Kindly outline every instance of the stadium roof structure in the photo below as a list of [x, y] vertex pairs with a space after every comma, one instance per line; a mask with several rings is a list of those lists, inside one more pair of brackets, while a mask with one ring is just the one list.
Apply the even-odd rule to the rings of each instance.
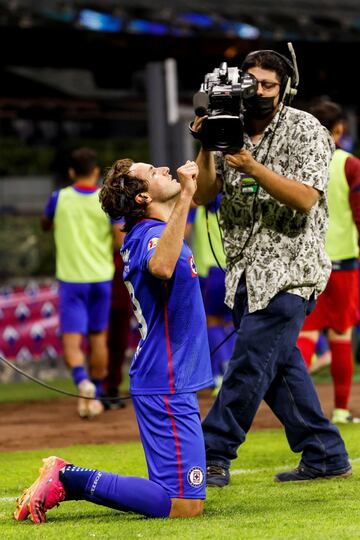
[[112, 32], [120, 31], [134, 33], [148, 32], [157, 34], [189, 32], [234, 34], [245, 39], [260, 38], [278, 41], [295, 40], [310, 41], [360, 41], [360, 17], [359, 0], [276, 0], [253, 0], [249, 2], [237, 0], [162, 0], [0, 0], [0, 27], [9, 23], [25, 27], [58, 24], [67, 24], [87, 27], [93, 30], [102, 30]]
[[[71, 100], [70, 113], [86, 118], [92, 106], [98, 115], [98, 104], [111, 103], [111, 115], [135, 114], [128, 100], [134, 100], [134, 110], [143, 95], [145, 66], [152, 62], [162, 61], [169, 57], [175, 58], [177, 62], [180, 98], [190, 102], [194, 89], [198, 89], [205, 73], [213, 70], [224, 59], [231, 65], [240, 65], [246, 54], [252, 50], [262, 48], [271, 48], [288, 55], [286, 42], [292, 41], [296, 52], [300, 74], [300, 95], [306, 100], [315, 94], [328, 95], [345, 104], [358, 104], [358, 88], [350, 82], [355, 60], [360, 55], [360, 0], [253, 0], [249, 2], [234, 0], [0, 0], [0, 47], [3, 52], [0, 73], [2, 81], [0, 96], [0, 115], [16, 115], [19, 108], [26, 108], [29, 102], [43, 112], [50, 100], [59, 104], [60, 111], [64, 100]], [[121, 110], [114, 110], [114, 103], [118, 103]], [[84, 99], [88, 108], [83, 107]]]

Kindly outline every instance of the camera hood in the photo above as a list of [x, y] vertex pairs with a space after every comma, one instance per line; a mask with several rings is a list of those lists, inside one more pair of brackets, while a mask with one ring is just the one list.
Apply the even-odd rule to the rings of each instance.
[[234, 152], [239, 150], [243, 145], [243, 124], [241, 119], [239, 116], [225, 115], [218, 115], [205, 118], [202, 124], [201, 133], [198, 133], [198, 138], [201, 140], [202, 146], [205, 150], [210, 150], [226, 152]]

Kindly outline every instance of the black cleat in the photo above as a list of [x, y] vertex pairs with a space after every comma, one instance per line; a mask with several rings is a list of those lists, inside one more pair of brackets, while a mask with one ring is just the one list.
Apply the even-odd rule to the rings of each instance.
[[119, 396], [119, 392], [117, 390], [109, 389], [109, 391], [101, 396], [101, 400], [104, 406], [105, 410], [115, 410], [122, 409], [126, 407], [126, 404], [124, 400]]
[[324, 473], [306, 466], [300, 462], [299, 466], [292, 470], [275, 475], [274, 480], [277, 482], [290, 482], [305, 481], [321, 479], [342, 478], [346, 478], [352, 475], [352, 469], [350, 465], [347, 468], [329, 472]]
[[230, 474], [229, 469], [218, 465], [208, 465], [206, 472], [206, 485], [209, 487], [220, 487], [220, 488], [224, 487], [230, 483]]

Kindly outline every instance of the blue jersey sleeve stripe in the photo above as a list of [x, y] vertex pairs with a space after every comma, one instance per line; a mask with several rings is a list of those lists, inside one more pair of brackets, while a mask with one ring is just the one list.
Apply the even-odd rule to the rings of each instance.
[[46, 206], [44, 211], [44, 215], [50, 220], [53, 220], [55, 213], [58, 200], [60, 191], [58, 190], [59, 191], [54, 191], [49, 198]]

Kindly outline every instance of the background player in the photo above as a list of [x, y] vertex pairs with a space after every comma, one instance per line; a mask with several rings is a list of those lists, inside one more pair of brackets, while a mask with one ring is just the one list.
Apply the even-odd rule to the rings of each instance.
[[180, 183], [172, 178], [167, 167], [157, 167], [143, 163], [134, 163], [130, 160], [118, 160], [107, 173], [100, 197], [103, 208], [114, 218], [124, 215], [127, 234], [121, 251], [124, 262], [124, 277], [129, 290], [142, 337], [130, 369], [130, 387], [148, 467], [149, 479], [127, 477], [76, 467], [55, 456], [47, 459], [38, 479], [19, 499], [14, 519], [23, 520], [30, 514], [35, 523], [45, 522], [45, 512], [63, 500], [82, 499], [121, 510], [130, 510], [154, 517], [192, 517], [202, 513], [205, 496], [205, 450], [196, 395], [197, 390], [211, 385], [212, 379], [206, 330], [206, 322], [198, 278], [190, 249], [183, 241], [187, 217], [196, 184], [198, 168], [194, 162], [188, 162], [177, 170]]
[[229, 337], [234, 328], [232, 322], [231, 311], [224, 301], [225, 297], [225, 272], [226, 262], [218, 220], [218, 212], [222, 195], [218, 195], [215, 200], [206, 206], [200, 206], [191, 209], [188, 220], [191, 228], [192, 248], [199, 276], [207, 319], [208, 336], [210, 352], [214, 351], [211, 355], [211, 360], [214, 383], [213, 395], [217, 395], [223, 379], [226, 368], [231, 356], [235, 340], [235, 334]]
[[108, 354], [109, 358], [108, 367], [108, 373], [104, 381], [103, 387], [102, 402], [106, 409], [117, 409], [125, 407], [125, 401], [120, 398], [119, 389], [123, 379], [123, 370], [125, 361], [126, 351], [129, 343], [130, 321], [132, 312], [129, 294], [124, 283], [123, 276], [123, 262], [119, 250], [114, 251], [115, 272], [112, 284], [111, 306], [110, 310], [108, 332]]
[[[108, 325], [112, 280], [114, 272], [112, 231], [109, 219], [100, 206], [98, 182], [99, 178], [99, 169], [96, 152], [88, 148], [80, 148], [72, 151], [69, 172], [73, 185], [52, 193], [42, 218], [42, 228], [49, 231], [53, 226], [56, 250], [56, 276], [59, 281], [60, 328], [65, 362], [71, 370], [74, 383], [78, 386], [80, 395], [95, 398], [100, 395], [102, 381], [107, 373], [108, 353], [106, 338], [106, 330]], [[83, 418], [96, 416], [104, 410], [100, 400], [88, 400], [79, 398], [78, 413]], [[82, 347], [83, 336], [87, 336], [90, 350], [89, 375], [85, 363], [85, 357]], [[120, 234], [119, 226], [112, 225], [114, 239]]]
[[[320, 295], [314, 311], [306, 318], [297, 343], [309, 368], [320, 331], [326, 328], [331, 352], [331, 361], [330, 368], [334, 386], [334, 395], [335, 407], [331, 421], [338, 423], [359, 423], [360, 419], [352, 417], [348, 407], [353, 375], [352, 330], [358, 320], [359, 299], [358, 266], [360, 219], [360, 160], [337, 146], [330, 163], [330, 178], [328, 186], [329, 224], [326, 236], [325, 249], [332, 262], [332, 271], [324, 292]], [[324, 100], [314, 105], [310, 110], [331, 133], [337, 145], [344, 132], [345, 116], [339, 104]]]

